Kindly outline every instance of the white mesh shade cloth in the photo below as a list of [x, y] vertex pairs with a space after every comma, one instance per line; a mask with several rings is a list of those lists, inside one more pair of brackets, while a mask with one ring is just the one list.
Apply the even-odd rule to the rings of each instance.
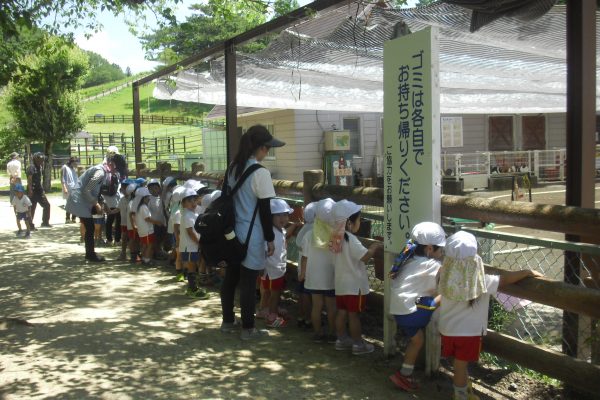
[[[247, 107], [287, 109], [340, 110], [352, 112], [383, 112], [383, 43], [408, 29], [413, 32], [432, 26], [438, 27], [440, 32], [440, 111], [445, 114], [516, 113], [546, 113], [566, 111], [566, 17], [564, 6], [556, 6], [536, 20], [527, 22], [512, 17], [502, 17], [474, 32], [470, 33], [471, 11], [454, 5], [442, 4], [410, 9], [385, 9], [352, 4], [324, 14], [318, 14], [312, 19], [283, 31], [266, 49], [256, 54], [237, 54], [237, 105]], [[176, 82], [176, 90], [163, 81], [158, 81], [154, 93], [155, 98], [225, 105], [224, 64], [222, 58], [211, 62], [210, 72], [199, 73], [191, 69], [181, 72], [170, 78]]]

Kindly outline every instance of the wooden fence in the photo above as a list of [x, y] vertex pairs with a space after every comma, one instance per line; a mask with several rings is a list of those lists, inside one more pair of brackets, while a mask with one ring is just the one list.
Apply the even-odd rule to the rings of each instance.
[[[151, 124], [174, 125], [198, 125], [203, 124], [203, 120], [194, 118], [170, 116], [152, 115], [140, 115], [140, 122], [143, 124]], [[104, 115], [98, 114], [93, 116], [89, 116], [87, 122], [90, 123], [129, 123], [133, 124], [133, 115]]]
[[[586, 237], [593, 235], [600, 238], [600, 210], [593, 210], [562, 206], [522, 203], [499, 200], [475, 199], [445, 195], [441, 197], [443, 217], [458, 217], [510, 224], [514, 226], [529, 227], [579, 235]], [[502, 334], [489, 330], [483, 341], [484, 350], [502, 358], [558, 379], [575, 388], [588, 393], [600, 394], [600, 366]], [[527, 278], [520, 282], [501, 288], [504, 293], [561, 309], [578, 316], [600, 320], [600, 290], [544, 278]], [[273, 180], [277, 196], [294, 197], [303, 196], [305, 203], [329, 197], [335, 200], [347, 199], [363, 205], [383, 206], [384, 190], [379, 188], [346, 187], [323, 184], [323, 171], [305, 171], [303, 182]], [[197, 178], [217, 185], [222, 179], [222, 174], [198, 171], [193, 173], [177, 174], [180, 179]], [[385, 349], [389, 353], [393, 338], [390, 334], [390, 327], [396, 325], [386, 311], [384, 315]], [[383, 251], [375, 255], [375, 263], [386, 263], [386, 255]], [[428, 357], [439, 358], [439, 345], [436, 350]], [[380, 297], [376, 304], [385, 308], [385, 303]], [[161, 175], [156, 171], [143, 171], [152, 175]], [[487, 266], [488, 273], [499, 272]], [[364, 239], [366, 245], [372, 239]]]

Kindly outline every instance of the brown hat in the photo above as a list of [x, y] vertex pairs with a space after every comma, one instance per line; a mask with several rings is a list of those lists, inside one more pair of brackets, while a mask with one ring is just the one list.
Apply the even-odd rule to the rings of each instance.
[[10, 154], [10, 158], [13, 159], [15, 159], [19, 157], [19, 153], [15, 152], [14, 152]]

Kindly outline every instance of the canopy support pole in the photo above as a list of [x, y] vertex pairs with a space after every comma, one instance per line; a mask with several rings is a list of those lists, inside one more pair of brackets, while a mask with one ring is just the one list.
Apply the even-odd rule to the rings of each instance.
[[[568, 0], [567, 5], [567, 136], [566, 142], [567, 151], [566, 206], [594, 208], [595, 172], [594, 166], [595, 158], [596, 81], [596, 0]], [[579, 355], [580, 318], [577, 314], [565, 312], [563, 316], [563, 352], [575, 358]], [[581, 261], [577, 253], [565, 252], [564, 282], [579, 285], [581, 281], [580, 275]], [[586, 241], [580, 236], [566, 234], [566, 241]]]
[[139, 85], [135, 81], [132, 86], [133, 98], [133, 114], [134, 136], [134, 148], [136, 169], [137, 171], [137, 165], [142, 162], [141, 139], [140, 107], [139, 92]]
[[237, 122], [237, 96], [236, 73], [236, 53], [234, 41], [227, 41], [225, 47], [225, 86], [226, 108], [225, 112], [226, 118], [226, 134], [227, 156], [228, 164], [232, 162], [233, 158], [237, 152], [239, 147], [239, 136]]

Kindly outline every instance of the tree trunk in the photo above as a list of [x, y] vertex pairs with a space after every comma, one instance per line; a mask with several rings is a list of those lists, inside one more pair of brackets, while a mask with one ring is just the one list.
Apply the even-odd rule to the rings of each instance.
[[44, 146], [44, 153], [47, 157], [45, 160], [43, 168], [43, 187], [45, 192], [47, 193], [50, 191], [51, 187], [52, 167], [53, 163], [53, 153], [52, 155], [53, 141], [45, 141]]

